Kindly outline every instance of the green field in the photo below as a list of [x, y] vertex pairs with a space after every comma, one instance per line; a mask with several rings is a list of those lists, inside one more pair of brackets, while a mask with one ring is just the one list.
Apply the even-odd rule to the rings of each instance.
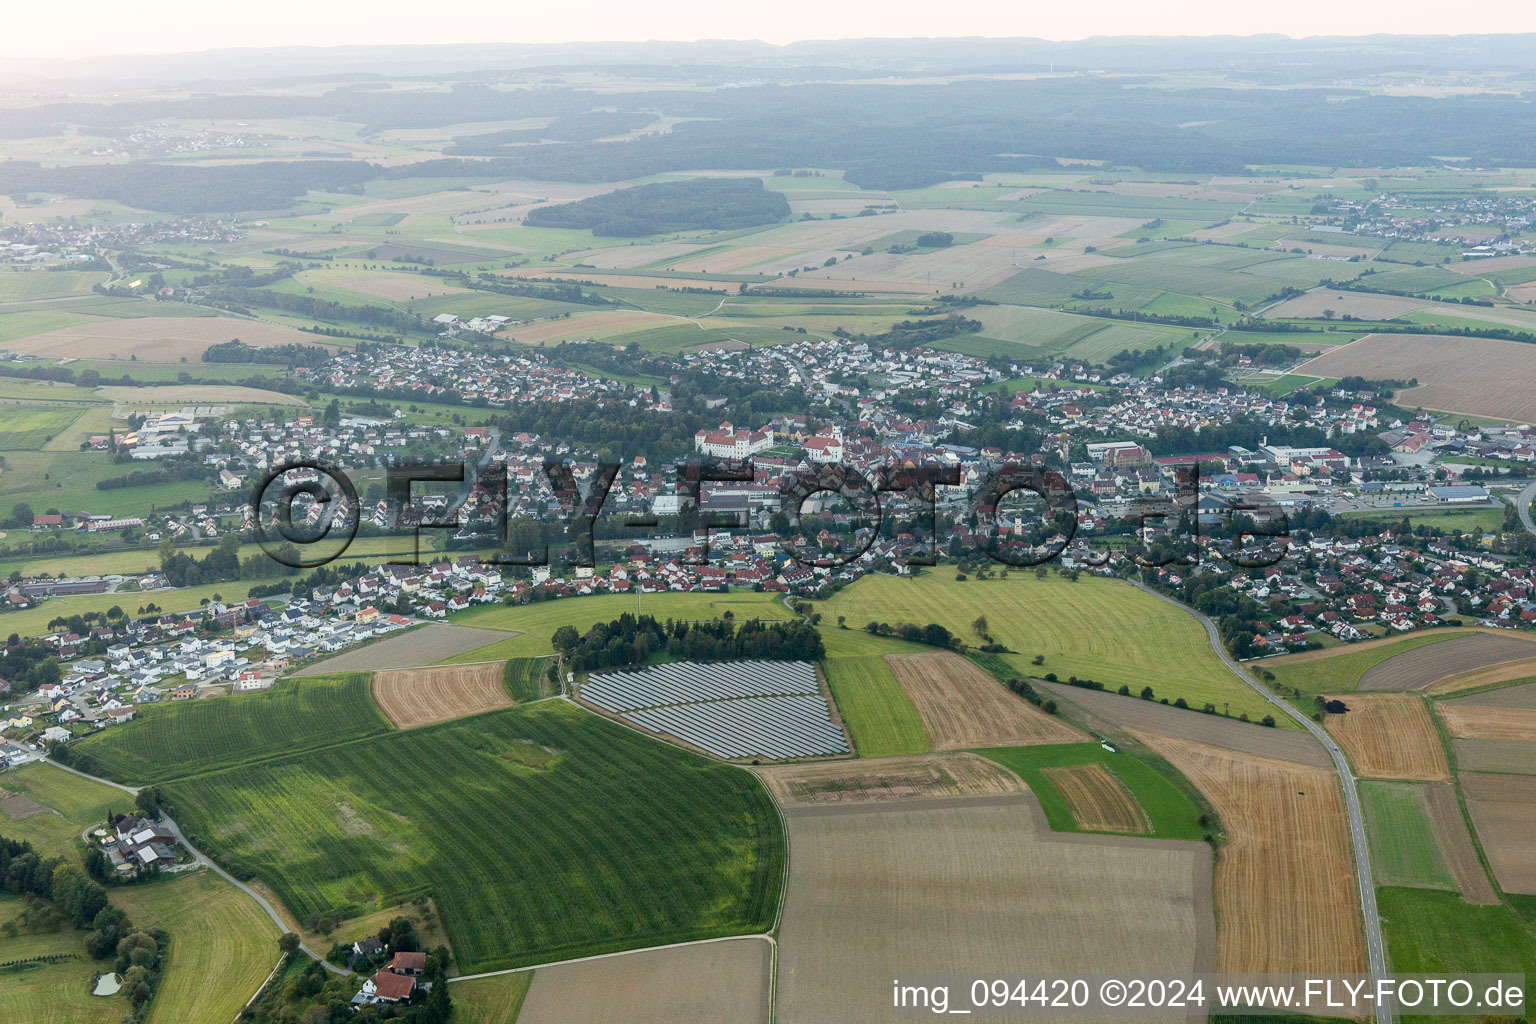
[[1201, 811], [1190, 796], [1148, 763], [1125, 751], [1111, 753], [1097, 742], [1086, 743], [982, 749], [978, 753], [1016, 772], [1037, 796], [1053, 831], [1064, 832], [1081, 832], [1068, 804], [1041, 769], [1076, 765], [1101, 764], [1123, 783], [1144, 810], [1157, 838], [1199, 840], [1212, 830], [1200, 822]]
[[123, 909], [137, 926], [165, 931], [171, 935], [164, 976], [145, 1024], [181, 1024], [194, 1021], [224, 1022], [234, 1020], [247, 1000], [254, 995], [279, 957], [276, 942], [280, 930], [252, 898], [210, 871], [204, 870], [154, 884], [127, 887], [113, 891], [112, 902]]
[[29, 842], [42, 855], [78, 858], [78, 838], [86, 828], [104, 821], [111, 812], [123, 812], [131, 809], [132, 797], [112, 787], [71, 773], [51, 764], [34, 763], [0, 774], [0, 788], [22, 794], [57, 813], [34, 813], [20, 819], [0, 818], [0, 833], [12, 839]]
[[503, 671], [503, 682], [514, 699], [520, 703], [525, 703], [549, 695], [545, 679], [546, 667], [550, 662], [544, 659], [528, 658], [513, 658], [506, 661]]
[[1422, 785], [1373, 781], [1358, 783], [1369, 839], [1368, 844], [1380, 884], [1455, 890], [1454, 882], [1439, 846], [1424, 798]]
[[239, 871], [251, 871], [274, 890], [297, 918], [333, 910], [346, 917], [428, 893], [434, 897], [461, 970], [469, 973], [628, 948], [763, 930], [771, 923], [778, 900], [783, 851], [780, 826], [770, 800], [749, 772], [677, 750], [555, 700], [445, 724], [316, 747], [288, 756], [189, 778], [166, 787], [174, 814], [193, 841]]
[[[1382, 887], [1377, 894], [1391, 971], [1403, 973], [1443, 974], [1455, 972], [1526, 973], [1528, 998], [1532, 965], [1536, 963], [1536, 928], [1505, 905], [1483, 906], [1465, 904], [1458, 894], [1402, 887]], [[1469, 1017], [1409, 1017], [1405, 1020], [1467, 1021]]]
[[1494, 534], [1502, 530], [1504, 520], [1502, 506], [1481, 508], [1449, 510], [1437, 507], [1406, 509], [1384, 509], [1365, 511], [1353, 511], [1345, 514], [1342, 518], [1375, 520], [1395, 524], [1407, 519], [1411, 525], [1436, 528], [1448, 533], [1460, 533], [1469, 534], [1481, 528], [1484, 533]]
[[1465, 631], [1446, 630], [1410, 635], [1391, 643], [1358, 650], [1345, 646], [1326, 656], [1306, 661], [1267, 661], [1256, 663], [1254, 671], [1264, 671], [1275, 675], [1275, 686], [1299, 690], [1304, 694], [1348, 692], [1353, 691], [1366, 671], [1388, 658], [1424, 645], [1466, 635]]
[[[537, 657], [552, 653], [551, 638], [558, 626], [569, 624], [583, 631], [595, 623], [609, 621], [624, 613], [636, 613], [637, 602], [634, 596], [609, 594], [562, 599], [517, 606], [484, 605], [468, 609], [451, 617], [453, 624], [519, 632], [517, 636], [446, 659], [446, 664], [520, 657]], [[703, 620], [720, 618], [729, 611], [738, 622], [753, 618], [783, 620], [794, 616], [772, 593], [728, 592], [663, 593], [642, 595], [639, 605], [641, 613], [658, 619]]]
[[[130, 1011], [124, 997], [95, 997], [89, 993], [94, 977], [111, 963], [94, 961], [84, 952], [84, 933], [66, 928], [56, 932], [36, 934], [24, 932], [15, 938], [0, 937], [0, 962], [57, 954], [74, 954], [76, 958], [52, 964], [33, 964], [0, 970], [0, 1020], [22, 1024], [117, 1024]], [[14, 920], [24, 907], [22, 898], [0, 893], [0, 922]]]
[[927, 752], [931, 747], [914, 707], [886, 662], [878, 655], [830, 657], [821, 663], [834, 698], [852, 737], [855, 750], [863, 758]]
[[369, 673], [349, 673], [335, 676], [310, 676], [286, 679], [270, 690], [188, 702], [167, 702], [141, 708], [133, 720], [85, 738], [73, 747], [76, 757], [89, 759], [106, 775], [134, 785], [157, 784], [233, 766], [277, 758], [321, 744], [349, 741], [384, 732], [391, 727], [371, 699]]
[[[1158, 699], [1185, 698], [1195, 709], [1210, 701], [1258, 721], [1272, 710], [1266, 700], [1231, 673], [1212, 652], [1205, 631], [1190, 614], [1122, 583], [1087, 577], [1073, 583], [1056, 574], [1041, 580], [1020, 572], [1005, 579], [955, 581], [947, 569], [908, 578], [880, 575], [866, 576], [817, 606], [826, 621], [845, 614], [850, 628], [861, 628], [870, 621], [923, 624], [936, 621], [961, 638], [973, 638], [972, 622], [980, 615], [987, 616], [993, 636], [1015, 653], [1001, 656], [1018, 674], [1035, 677], [1054, 672], [1062, 681], [1073, 675], [1103, 682], [1111, 690], [1124, 683], [1137, 691], [1151, 684]], [[1035, 654], [1045, 655], [1040, 667], [1030, 664]]]
[[0, 451], [38, 450], [60, 433], [67, 430], [73, 422], [83, 411], [78, 408], [6, 406], [0, 408]]
[[453, 1001], [456, 1015], [460, 1014], [477, 1024], [515, 1024], [533, 980], [534, 971], [524, 971], [513, 974], [480, 979], [453, 984], [450, 991]]
[[109, 275], [99, 271], [12, 271], [0, 273], [0, 303], [19, 302], [81, 294], [89, 294], [94, 284], [105, 282]]
[[207, 499], [212, 489], [204, 480], [191, 480], [105, 490], [97, 489], [96, 483], [104, 479], [121, 477], [136, 469], [145, 469], [140, 464], [118, 465], [100, 453], [88, 452], [16, 451], [5, 453], [5, 471], [0, 474], [0, 506], [9, 509], [16, 501], [26, 501], [39, 510], [49, 507], [112, 513], [121, 516], [146, 516], [154, 508], [164, 508]]

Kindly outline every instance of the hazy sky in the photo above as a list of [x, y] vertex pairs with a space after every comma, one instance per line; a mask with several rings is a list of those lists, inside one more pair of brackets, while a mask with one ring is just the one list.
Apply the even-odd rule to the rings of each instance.
[[1472, 21], [1439, 0], [1096, 0], [1080, 3], [1032, 3], [1013, 0], [786, 0], [749, 4], [734, 0], [562, 0], [537, 4], [521, 0], [461, 0], [440, 4], [415, 0], [269, 0], [256, 4], [221, 3], [216, 0], [161, 0], [139, 9], [114, 0], [76, 0], [66, 3], [23, 2], [7, 4], [0, 56], [49, 59], [116, 54], [171, 53], [227, 47], [366, 44], [760, 39], [769, 42], [862, 37], [978, 36], [1076, 39], [1094, 35], [1188, 35], [1281, 33], [1293, 36], [1536, 31], [1536, 4], [1504, 0], [1480, 4]]

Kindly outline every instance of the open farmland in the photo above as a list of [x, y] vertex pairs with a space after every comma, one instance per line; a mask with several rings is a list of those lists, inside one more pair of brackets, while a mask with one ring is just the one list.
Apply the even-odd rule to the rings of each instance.
[[1426, 785], [1385, 782], [1361, 782], [1359, 790], [1367, 828], [1368, 843], [1378, 884], [1448, 889], [1453, 887], [1451, 873], [1431, 818]]
[[1477, 633], [1395, 655], [1372, 667], [1359, 678], [1359, 691], [1401, 691], [1426, 689], [1443, 680], [1488, 667], [1531, 659], [1536, 651], [1536, 641], [1512, 634]]
[[774, 918], [784, 850], [772, 803], [753, 775], [737, 767], [710, 763], [558, 701], [548, 701], [453, 722], [310, 748], [299, 753], [184, 779], [166, 786], [177, 821], [212, 855], [250, 871], [275, 892], [296, 919], [328, 911], [347, 917], [428, 893], [434, 898], [461, 972], [472, 973], [629, 948], [764, 930]]
[[1030, 796], [927, 802], [919, 809], [895, 804], [787, 809], [793, 854], [781, 930], [777, 1016], [797, 1024], [837, 1024], [888, 1019], [891, 979], [916, 971], [974, 971], [984, 964], [1028, 964], [1031, 973], [1185, 972], [1211, 969], [1210, 855], [1203, 844], [1048, 834]]
[[481, 713], [513, 705], [512, 696], [503, 684], [504, 665], [501, 661], [475, 664], [381, 671], [373, 673], [371, 693], [379, 708], [396, 728], [412, 728]]
[[1437, 707], [1449, 733], [1455, 738], [1536, 742], [1536, 709], [1479, 706], [1452, 702], [1443, 702]]
[[1215, 873], [1215, 894], [1218, 916], [1216, 970], [1223, 972], [1267, 972], [1358, 973], [1366, 964], [1358, 895], [1343, 798], [1333, 772], [1255, 756], [1236, 754], [1201, 744], [1138, 732], [1137, 737], [1170, 761], [1195, 785], [1218, 812], [1229, 840], [1220, 850]]
[[48, 441], [61, 432], [67, 430], [74, 421], [81, 416], [82, 410], [78, 408], [23, 407], [0, 407], [0, 451], [41, 449]]
[[507, 631], [433, 623], [368, 644], [311, 664], [295, 673], [299, 677], [346, 672], [383, 671], [430, 666], [457, 656], [462, 656], [491, 644], [512, 638]]
[[[845, 614], [851, 628], [870, 622], [940, 624], [962, 638], [974, 637], [973, 621], [984, 614], [997, 641], [1018, 653], [1000, 656], [1023, 677], [1054, 673], [1062, 680], [1072, 675], [1100, 681], [1112, 689], [1124, 683], [1137, 691], [1150, 684], [1159, 698], [1184, 698], [1196, 709], [1208, 702], [1257, 720], [1269, 713], [1270, 704], [1233, 675], [1216, 657], [1200, 624], [1184, 611], [1123, 583], [1084, 577], [1075, 583], [1053, 575], [1042, 581], [1019, 573], [1007, 579], [962, 582], [933, 572], [910, 578], [869, 574], [816, 606], [827, 620]], [[1036, 653], [1045, 656], [1042, 667], [1031, 664]]]
[[1457, 693], [1502, 683], [1536, 679], [1536, 657], [1499, 663], [1441, 679], [1425, 688], [1425, 692], [1438, 696]]
[[351, 674], [285, 680], [269, 691], [233, 695], [219, 700], [167, 703], [141, 708], [133, 720], [83, 739], [72, 748], [80, 763], [93, 765], [108, 776], [135, 785], [149, 785], [307, 750], [317, 745], [378, 734], [390, 727], [369, 696], [370, 678], [364, 673]]
[[291, 344], [314, 345], [326, 343], [317, 336], [270, 323], [211, 316], [159, 317], [150, 316], [127, 319], [104, 319], [5, 342], [7, 347], [17, 352], [61, 358], [139, 360], [163, 362], [199, 361], [207, 347], [237, 338], [250, 346], [267, 347]]
[[1080, 730], [1042, 711], [1012, 692], [974, 663], [951, 651], [917, 654], [885, 654], [885, 658], [913, 704], [934, 749], [947, 750], [981, 747], [1073, 742], [1087, 738]]
[[1536, 775], [1536, 742], [1482, 739], [1451, 739], [1459, 772], [1486, 772]]
[[963, 796], [994, 796], [1024, 792], [1026, 788], [1015, 774], [986, 759], [964, 751], [937, 754], [761, 767], [755, 770], [782, 804], [825, 805], [948, 798]]
[[87, 827], [105, 821], [109, 813], [127, 811], [131, 800], [126, 794], [102, 783], [66, 771], [52, 764], [32, 763], [0, 774], [0, 836], [30, 843], [42, 857], [60, 856], [79, 860], [77, 839]]
[[[764, 938], [750, 937], [668, 949], [646, 950], [601, 959], [537, 969], [526, 995], [516, 1024], [588, 1024], [595, 1021], [620, 1021], [626, 1024], [669, 1024], [718, 1021], [722, 1024], [768, 1024], [771, 945]], [[493, 998], [491, 984], [499, 979], [454, 984], [452, 991], [456, 1012], [462, 1007], [480, 1008]], [[460, 994], [472, 986], [481, 987], [465, 1001]], [[497, 1019], [493, 1016], [474, 1016], [477, 1024]]]
[[1500, 902], [1474, 845], [1454, 787], [1447, 785], [1428, 785], [1424, 792], [1438, 844], [1450, 869], [1455, 884], [1467, 902], [1473, 904], [1495, 904]]
[[823, 672], [852, 741], [855, 752], [863, 758], [926, 752], [931, 747], [921, 720], [909, 697], [884, 658], [876, 654], [846, 657], [830, 657], [822, 662]]
[[[96, 997], [90, 994], [94, 977], [104, 968], [85, 953], [84, 933], [68, 928], [38, 934], [24, 932], [17, 938], [0, 937], [0, 962], [46, 956], [68, 957], [57, 962], [32, 964], [0, 971], [0, 1020], [30, 1024], [118, 1024], [129, 1011], [129, 1004], [121, 997]], [[26, 906], [22, 897], [6, 894], [0, 897], [0, 923], [14, 923]]]
[[1070, 806], [1076, 823], [1084, 830], [1146, 835], [1152, 829], [1146, 815], [1123, 784], [1101, 764], [1044, 767], [1043, 772], [1052, 782]]
[[146, 1024], [182, 1024], [189, 1021], [232, 1021], [248, 999], [256, 993], [277, 958], [277, 927], [255, 901], [227, 881], [205, 870], [163, 884], [127, 887], [114, 891], [112, 902], [126, 911], [134, 924], [151, 929], [163, 929], [171, 935], [165, 975]]
[[1502, 889], [1511, 893], [1536, 894], [1536, 831], [1530, 826], [1536, 815], [1536, 776], [1502, 775], [1465, 772], [1460, 775], [1460, 782], [1469, 812], [1494, 875]]
[[1220, 715], [1207, 715], [1129, 696], [1061, 684], [1037, 682], [1036, 687], [1088, 713], [1095, 720], [1120, 729], [1142, 729], [1177, 738], [1196, 741], [1239, 753], [1253, 754], [1321, 768], [1329, 767], [1331, 763], [1324, 747], [1308, 733], [1270, 728]]
[[1376, 379], [1419, 380], [1419, 386], [1398, 393], [1395, 400], [1398, 405], [1531, 422], [1536, 420], [1536, 396], [1525, 383], [1536, 378], [1536, 346], [1501, 340], [1431, 335], [1395, 335], [1373, 334], [1347, 345], [1332, 349], [1302, 365], [1301, 372], [1336, 378], [1358, 374]]
[[1424, 700], [1415, 694], [1383, 693], [1369, 694], [1358, 693], [1347, 696], [1347, 713], [1326, 715], [1326, 729], [1348, 755], [1358, 775], [1363, 777], [1431, 781], [1450, 781], [1450, 772], [1439, 736]]
[[1436, 644], [1471, 635], [1468, 631], [1436, 630], [1403, 637], [1387, 637], [1267, 659], [1263, 663], [1263, 668], [1275, 676], [1277, 686], [1307, 694], [1350, 691], [1356, 689], [1363, 675], [1372, 668], [1396, 656], [1426, 645]]
[[1494, 689], [1446, 701], [1441, 706], [1505, 708], [1524, 710], [1536, 710], [1536, 681], [1533, 681]]

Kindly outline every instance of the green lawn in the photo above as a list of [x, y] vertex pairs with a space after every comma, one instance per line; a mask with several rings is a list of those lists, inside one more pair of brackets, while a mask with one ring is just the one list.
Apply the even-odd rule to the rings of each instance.
[[1369, 839], [1368, 844], [1380, 884], [1455, 890], [1454, 881], [1440, 849], [1425, 801], [1422, 785], [1373, 781], [1358, 783]]
[[1303, 694], [1347, 692], [1354, 690], [1363, 674], [1371, 668], [1393, 656], [1429, 644], [1465, 635], [1466, 631], [1446, 630], [1409, 635], [1393, 642], [1357, 650], [1351, 645], [1342, 646], [1326, 656], [1309, 660], [1287, 661], [1283, 658], [1255, 663], [1251, 670], [1273, 673], [1276, 686], [1299, 689]]
[[822, 665], [834, 698], [853, 739], [855, 750], [863, 758], [927, 752], [931, 747], [914, 707], [889, 666], [880, 655], [827, 658]]
[[532, 970], [453, 984], [450, 989], [456, 1016], [460, 1014], [476, 1024], [515, 1024], [536, 972]]
[[[766, 793], [750, 772], [678, 750], [556, 700], [437, 725], [314, 748], [285, 757], [186, 779], [167, 787], [173, 814], [199, 845], [239, 872], [252, 872], [275, 891], [297, 918], [332, 910], [347, 917], [429, 893], [434, 898], [461, 970], [470, 973], [623, 949], [765, 930], [775, 917], [784, 854], [780, 822]], [[529, 742], [554, 755], [533, 764], [521, 753]]]
[[1202, 812], [1190, 796], [1148, 763], [1125, 751], [1110, 753], [1099, 742], [983, 749], [976, 752], [1016, 772], [1037, 796], [1053, 831], [1081, 832], [1067, 802], [1041, 769], [1076, 765], [1101, 764], [1119, 779], [1132, 794], [1145, 812], [1157, 838], [1199, 840], [1212, 830], [1198, 821]]
[[[124, 997], [94, 997], [89, 992], [95, 975], [111, 965], [109, 961], [95, 962], [84, 951], [84, 932], [66, 928], [56, 932], [37, 934], [21, 933], [17, 938], [0, 937], [0, 963], [53, 954], [73, 954], [75, 958], [57, 963], [0, 969], [0, 1020], [22, 1024], [117, 1024], [131, 1010]], [[24, 905], [19, 897], [0, 894], [0, 922], [14, 920]]]
[[21, 794], [58, 813], [35, 813], [20, 819], [0, 818], [0, 833], [11, 839], [29, 842], [43, 856], [65, 856], [78, 860], [78, 838], [86, 828], [106, 820], [109, 813], [130, 811], [133, 798], [117, 789], [63, 770], [51, 764], [35, 763], [0, 774], [0, 787]]

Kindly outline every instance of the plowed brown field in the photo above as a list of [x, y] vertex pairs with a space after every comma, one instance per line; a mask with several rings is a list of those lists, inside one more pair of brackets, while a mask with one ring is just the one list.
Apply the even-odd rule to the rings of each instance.
[[1135, 736], [1168, 759], [1204, 794], [1224, 823], [1230, 841], [1220, 851], [1215, 873], [1215, 892], [1218, 921], [1216, 971], [1241, 973], [1358, 973], [1367, 970], [1358, 895], [1342, 793], [1333, 772], [1260, 757], [1233, 753], [1202, 744], [1136, 731]]
[[1066, 800], [1078, 825], [1084, 829], [1132, 834], [1148, 834], [1152, 830], [1145, 813], [1119, 779], [1100, 764], [1044, 768], [1042, 770]]
[[1436, 683], [1492, 666], [1531, 659], [1536, 651], [1536, 642], [1519, 636], [1476, 633], [1415, 648], [1387, 659], [1370, 668], [1361, 676], [1358, 686], [1359, 691], [1402, 691], [1428, 689]]
[[1441, 703], [1439, 710], [1449, 732], [1456, 738], [1536, 741], [1536, 710], [1512, 708], [1486, 707], [1453, 703]]
[[1021, 778], [999, 765], [968, 752], [811, 763], [760, 768], [758, 772], [780, 803], [814, 805], [845, 804], [972, 796], [995, 796], [1028, 791]]
[[379, 707], [396, 727], [404, 729], [440, 722], [510, 706], [514, 703], [502, 681], [504, 662], [486, 662], [472, 664], [375, 672], [372, 682], [372, 694]]
[[945, 750], [1085, 741], [1091, 737], [1063, 721], [1044, 712], [1007, 690], [1001, 683], [969, 660], [950, 652], [885, 655], [885, 658], [914, 705], [935, 750]]
[[1498, 883], [1507, 893], [1536, 894], [1536, 828], [1531, 827], [1536, 818], [1536, 777], [1465, 772], [1461, 774], [1460, 781], [1473, 822]]
[[1426, 802], [1442, 852], [1458, 888], [1467, 902], [1475, 904], [1491, 905], [1499, 902], [1470, 838], [1453, 785], [1431, 785], [1424, 787]]
[[1439, 736], [1424, 701], [1415, 694], [1382, 693], [1368, 694], [1355, 693], [1341, 696], [1350, 710], [1344, 714], [1328, 715], [1325, 722], [1327, 730], [1343, 748], [1361, 777], [1431, 781], [1450, 781], [1450, 771]]

